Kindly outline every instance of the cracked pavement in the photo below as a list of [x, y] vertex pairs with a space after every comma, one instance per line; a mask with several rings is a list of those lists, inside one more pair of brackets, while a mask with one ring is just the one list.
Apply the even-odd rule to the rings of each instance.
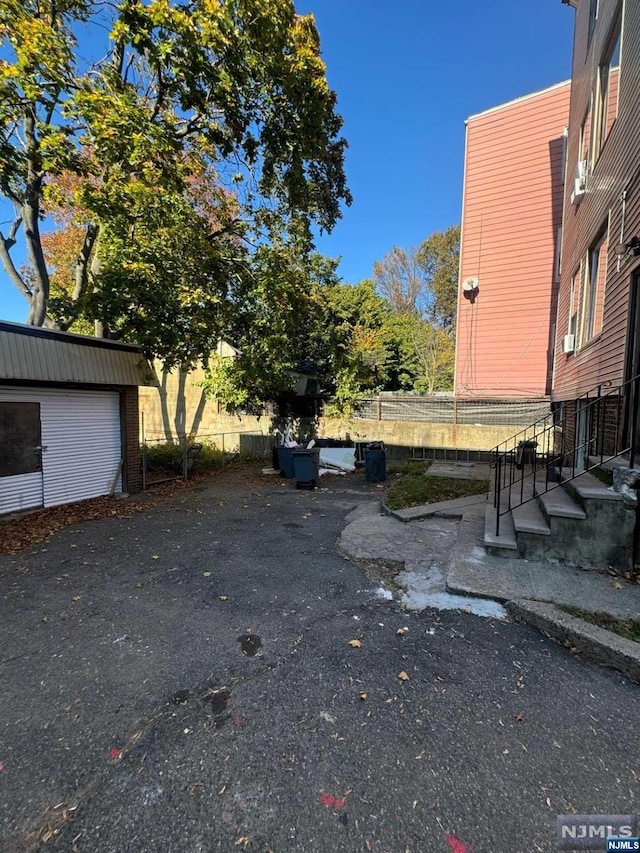
[[[305, 492], [246, 468], [246, 476], [231, 470], [129, 516], [90, 522], [60, 531], [49, 543], [0, 560], [0, 642], [3, 683], [0, 701], [0, 849], [8, 851], [60, 850], [98, 853], [244, 850], [279, 853], [374, 850], [380, 853], [498, 853], [554, 850], [557, 813], [634, 813], [640, 794], [640, 691], [617, 673], [587, 663], [526, 626], [460, 611], [404, 609], [399, 601], [378, 600], [375, 562], [385, 542], [386, 519], [370, 511], [380, 493], [359, 474], [323, 481], [321, 491]], [[444, 562], [454, 529], [440, 520], [410, 556], [391, 552], [390, 563], [424, 560], [423, 546], [430, 549], [426, 573]], [[370, 526], [355, 563], [344, 556], [344, 531], [368, 517]]]

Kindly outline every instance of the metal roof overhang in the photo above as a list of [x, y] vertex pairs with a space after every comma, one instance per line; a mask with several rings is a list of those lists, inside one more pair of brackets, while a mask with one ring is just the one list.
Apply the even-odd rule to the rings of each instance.
[[140, 346], [56, 331], [26, 325], [0, 321], [0, 381], [89, 385], [132, 386], [156, 384], [152, 372]]

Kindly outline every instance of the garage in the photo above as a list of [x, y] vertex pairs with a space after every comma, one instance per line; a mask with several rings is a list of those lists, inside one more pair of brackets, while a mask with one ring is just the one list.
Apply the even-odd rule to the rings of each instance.
[[137, 346], [2, 322], [0, 326], [0, 514], [52, 506], [124, 491], [133, 492], [141, 488], [138, 432], [138, 385], [152, 381], [148, 364]]

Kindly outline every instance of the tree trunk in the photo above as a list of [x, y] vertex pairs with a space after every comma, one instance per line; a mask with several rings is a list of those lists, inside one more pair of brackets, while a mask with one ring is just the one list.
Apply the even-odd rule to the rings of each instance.
[[[98, 230], [96, 237], [94, 254], [91, 260], [90, 271], [90, 277], [95, 293], [97, 280], [101, 271], [101, 261], [99, 255], [99, 245], [100, 237]], [[108, 327], [101, 318], [95, 318], [94, 323], [94, 336], [98, 338], [109, 338], [109, 331]]]
[[42, 326], [46, 321], [50, 285], [48, 272], [43, 252], [39, 227], [40, 205], [40, 195], [42, 184], [42, 178], [40, 174], [40, 160], [39, 145], [36, 134], [36, 120], [35, 107], [29, 105], [25, 113], [24, 129], [27, 158], [27, 169], [24, 198], [22, 208], [22, 217], [28, 256], [33, 269], [34, 283], [27, 322], [31, 325]]

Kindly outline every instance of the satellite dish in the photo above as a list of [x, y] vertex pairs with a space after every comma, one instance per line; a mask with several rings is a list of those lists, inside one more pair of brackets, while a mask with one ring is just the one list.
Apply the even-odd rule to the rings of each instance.
[[479, 280], [478, 276], [471, 276], [464, 280], [462, 284], [462, 288], [464, 292], [469, 293], [478, 289], [479, 285]]

